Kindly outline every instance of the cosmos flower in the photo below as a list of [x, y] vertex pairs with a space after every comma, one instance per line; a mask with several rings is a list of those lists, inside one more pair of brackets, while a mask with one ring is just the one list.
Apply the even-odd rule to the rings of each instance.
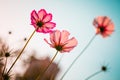
[[10, 48], [7, 44], [3, 43], [0, 47], [1, 47], [0, 52], [0, 57], [13, 57], [17, 55], [18, 55], [18, 54], [20, 51], [20, 49], [16, 50], [18, 49], [15, 50], [11, 49]]
[[98, 17], [94, 19], [93, 24], [95, 26], [96, 30], [96, 34], [100, 34], [104, 37], [110, 36], [114, 30], [114, 24], [109, 17], [105, 16], [98, 16]]
[[36, 30], [37, 32], [46, 33], [52, 32], [51, 28], [52, 29], [57, 25], [53, 22], [51, 22], [52, 18], [52, 14], [50, 13], [48, 13], [44, 10], [46, 9], [42, 9], [38, 11], [38, 13], [34, 10], [32, 11], [31, 16], [31, 24], [36, 28], [38, 28]]
[[50, 34], [50, 42], [52, 43], [50, 43], [45, 39], [44, 39], [51, 47], [56, 49], [56, 50], [61, 52], [61, 53], [65, 52], [69, 52], [78, 44], [77, 40], [73, 37], [70, 39], [68, 39], [68, 38], [70, 34], [68, 31], [64, 30], [61, 32], [58, 30], [56, 30], [51, 33]]

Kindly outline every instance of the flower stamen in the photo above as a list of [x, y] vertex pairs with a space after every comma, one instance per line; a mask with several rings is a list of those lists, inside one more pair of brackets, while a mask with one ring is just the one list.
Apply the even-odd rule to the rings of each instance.
[[40, 21], [38, 21], [37, 24], [37, 26], [41, 28], [42, 27], [44, 23]]
[[62, 50], [62, 46], [60, 45], [59, 45], [54, 48], [58, 51], [61, 51]]

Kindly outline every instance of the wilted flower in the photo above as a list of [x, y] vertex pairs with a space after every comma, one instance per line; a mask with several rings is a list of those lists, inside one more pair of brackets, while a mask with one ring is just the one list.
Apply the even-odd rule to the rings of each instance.
[[12, 31], [9, 31], [8, 33], [9, 35], [12, 34]]
[[64, 30], [61, 32], [58, 30], [53, 31], [55, 32], [50, 33], [50, 42], [52, 43], [48, 43], [49, 42], [45, 39], [44, 39], [49, 45], [54, 48], [58, 51], [63, 52], [61, 53], [66, 52], [70, 52], [77, 44], [78, 43], [76, 39], [73, 37], [70, 39], [68, 39], [68, 38], [70, 34], [68, 31]]
[[98, 16], [98, 17], [94, 19], [93, 24], [95, 26], [96, 30], [96, 34], [100, 34], [104, 37], [110, 36], [114, 30], [114, 24], [109, 17], [105, 16]]
[[37, 32], [48, 33], [52, 31], [51, 29], [52, 29], [57, 25], [53, 22], [51, 22], [52, 18], [52, 14], [50, 13], [48, 13], [44, 10], [46, 9], [42, 9], [38, 11], [38, 13], [34, 10], [32, 11], [31, 16], [31, 24], [36, 28], [38, 29], [36, 30]]
[[8, 45], [3, 43], [0, 47], [1, 47], [0, 52], [0, 57], [7, 57], [11, 56], [15, 56], [21, 51], [19, 49], [17, 50], [10, 49]]

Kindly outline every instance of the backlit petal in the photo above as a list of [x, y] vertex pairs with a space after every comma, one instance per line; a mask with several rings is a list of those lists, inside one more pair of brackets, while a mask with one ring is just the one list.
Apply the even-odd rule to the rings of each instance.
[[73, 47], [74, 49], [75, 45], [76, 47], [78, 43], [77, 40], [73, 37], [67, 41], [63, 48], [63, 49], [66, 48], [64, 49], [71, 47], [69, 48]]
[[55, 45], [58, 45], [60, 42], [61, 36], [61, 32], [59, 30], [55, 30], [54, 34], [53, 32], [54, 36]]
[[66, 41], [67, 41], [70, 34], [68, 31], [64, 30], [61, 32], [61, 37], [60, 44], [64, 44], [65, 42]]
[[53, 31], [47, 28], [42, 28], [42, 32], [45, 33], [49, 33]]
[[42, 20], [45, 15], [47, 14], [45, 10], [44, 9], [40, 9], [42, 10], [39, 10], [38, 15], [40, 20]]
[[49, 43], [47, 39], [45, 38], [44, 37], [44, 41], [52, 47], [54, 47], [54, 45]]
[[49, 14], [45, 15], [42, 21], [45, 22], [43, 23], [50, 22], [52, 19], [52, 14]]
[[103, 19], [103, 26], [106, 27], [107, 27], [107, 26], [110, 22], [110, 18], [105, 16]]
[[49, 29], [53, 29], [56, 25], [56, 24], [52, 22], [47, 22], [49, 23], [45, 23], [44, 26]]
[[39, 18], [38, 15], [34, 9], [31, 14], [31, 18], [37, 20]]

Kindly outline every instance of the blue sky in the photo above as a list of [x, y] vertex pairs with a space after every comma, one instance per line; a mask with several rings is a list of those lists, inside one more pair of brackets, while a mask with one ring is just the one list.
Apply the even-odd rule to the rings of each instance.
[[[28, 37], [34, 29], [30, 24], [30, 14], [32, 10], [46, 9], [46, 11], [52, 13], [53, 15], [53, 20], [57, 24], [55, 29], [57, 29], [64, 30], [62, 29], [68, 30], [71, 34], [71, 36], [75, 36], [79, 42], [78, 46], [69, 53], [65, 53], [65, 54], [60, 64], [61, 69], [62, 69], [60, 73], [57, 78], [57, 80], [61, 77], [64, 72], [75, 58], [80, 52], [88, 42], [95, 33], [95, 30], [93, 25], [92, 24], [94, 18], [98, 16], [108, 16], [111, 18], [115, 25], [115, 31], [111, 36], [107, 38], [103, 38], [99, 35], [96, 37], [92, 43], [80, 58], [76, 62], [69, 72], [64, 78], [63, 80], [83, 80], [90, 75], [95, 72], [99, 70], [101, 65], [106, 64], [110, 64], [107, 66], [111, 68], [110, 69], [109, 72], [105, 73], [101, 73], [90, 79], [93, 80], [120, 80], [120, 61], [119, 63], [120, 55], [120, 51], [119, 47], [120, 43], [119, 38], [120, 40], [120, 10], [119, 12], [120, 6], [120, 1], [118, 0], [58, 0], [33, 0], [35, 1], [29, 0], [19, 0], [21, 1], [13, 0], [0, 0], [0, 29], [1, 27], [0, 35], [4, 37], [9, 39], [10, 44], [14, 44], [13, 48], [14, 47], [21, 44], [17, 43], [17, 42], [27, 36]], [[32, 48], [36, 50], [39, 54], [37, 55], [44, 56], [48, 55], [52, 57], [54, 55], [55, 51], [55, 50], [50, 48], [43, 40], [44, 37], [48, 38], [48, 37], [47, 33], [45, 36], [42, 34], [36, 33], [31, 41], [28, 46], [27, 49]], [[7, 33], [10, 29], [13, 33], [13, 36], [9, 37], [8, 38]], [[55, 61], [57, 61], [62, 54], [59, 54]], [[45, 50], [42, 49], [45, 48]]]

